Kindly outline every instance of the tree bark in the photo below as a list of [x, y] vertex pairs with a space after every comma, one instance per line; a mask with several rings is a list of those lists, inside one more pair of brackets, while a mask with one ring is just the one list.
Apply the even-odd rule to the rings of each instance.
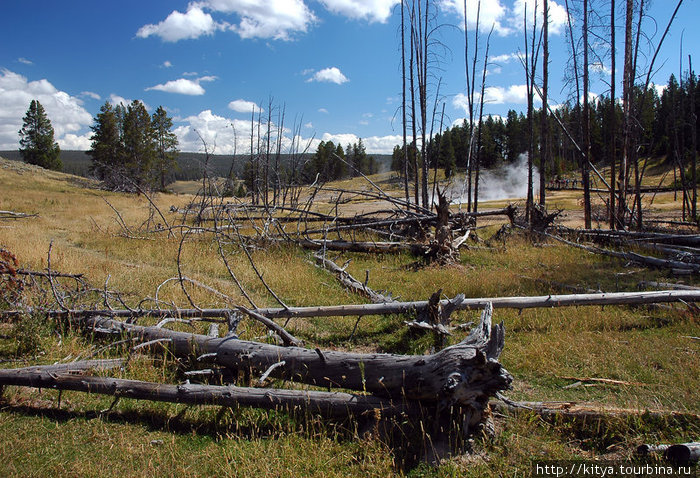
[[420, 412], [419, 404], [409, 401], [393, 401], [389, 399], [367, 395], [332, 392], [293, 390], [190, 384], [175, 385], [117, 378], [77, 375], [69, 373], [65, 370], [55, 370], [44, 367], [27, 367], [29, 368], [0, 370], [0, 386], [18, 386], [76, 391], [134, 399], [198, 405], [212, 405], [233, 407], [246, 406], [267, 409], [280, 409], [290, 411], [317, 413], [327, 418], [343, 418], [349, 415], [374, 415], [378, 414], [392, 416], [403, 413], [414, 415]]
[[480, 417], [490, 397], [509, 387], [513, 377], [497, 362], [504, 345], [504, 329], [502, 325], [491, 326], [492, 307], [488, 303], [482, 314], [480, 323], [467, 338], [458, 344], [431, 355], [361, 354], [307, 349], [298, 347], [282, 347], [232, 338], [216, 338], [159, 328], [134, 325], [103, 317], [88, 317], [78, 321], [91, 330], [132, 335], [146, 341], [167, 339], [166, 347], [176, 356], [192, 356], [211, 355], [216, 364], [234, 370], [249, 370], [275, 377], [315, 385], [369, 392], [382, 397], [462, 406], [473, 409]]

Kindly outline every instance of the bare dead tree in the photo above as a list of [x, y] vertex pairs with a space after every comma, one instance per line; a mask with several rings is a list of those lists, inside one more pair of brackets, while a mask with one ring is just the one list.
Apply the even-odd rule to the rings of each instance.
[[615, 0], [611, 0], [610, 21], [610, 47], [611, 51], [610, 96], [610, 111], [609, 115], [610, 127], [609, 146], [610, 156], [609, 160], [610, 164], [610, 176], [609, 215], [609, 225], [610, 229], [615, 229], [619, 224], [616, 217], [616, 191], [615, 187], [616, 183], [616, 173], [615, 173], [617, 158], [617, 112], [616, 107], [617, 103], [616, 94], [616, 75], [615, 71], [616, 65], [616, 39], [615, 10], [616, 4]]
[[409, 182], [409, 159], [407, 143], [407, 131], [406, 92], [406, 63], [405, 52], [406, 48], [405, 43], [405, 31], [406, 27], [405, 22], [405, 12], [406, 4], [405, 0], [401, 0], [401, 55], [402, 77], [402, 136], [403, 158], [403, 169], [404, 181], [405, 199], [407, 204], [410, 203]]
[[544, 207], [546, 203], [546, 166], [551, 163], [551, 135], [549, 126], [548, 109], [548, 79], [549, 75], [548, 71], [549, 63], [549, 0], [543, 0], [543, 48], [542, 71], [542, 99], [541, 122], [540, 159], [539, 204]]
[[[478, 49], [480, 22], [481, 0], [477, 3], [477, 11], [474, 35], [474, 51], [472, 56], [471, 69], [470, 72], [469, 49], [468, 18], [467, 2], [464, 0], [465, 56], [466, 84], [466, 92], [469, 117], [468, 140], [466, 164], [467, 198], [467, 211], [472, 212], [472, 192], [473, 178], [472, 180], [473, 168], [472, 159], [474, 148], [474, 134], [477, 130], [474, 128], [475, 88], [476, 67], [478, 56]], [[484, 101], [482, 97], [480, 101]]]
[[484, 97], [488, 63], [490, 43], [491, 36], [495, 28], [495, 24], [493, 24], [487, 38], [486, 47], [484, 57], [482, 73], [481, 87], [479, 103], [479, 124], [478, 129], [477, 152], [475, 168], [474, 202], [473, 213], [478, 212], [479, 182], [480, 169], [482, 149], [483, 112], [484, 104]]
[[583, 104], [583, 119], [582, 117], [583, 130], [584, 160], [580, 163], [582, 164], [581, 171], [584, 194], [584, 220], [585, 228], [591, 229], [591, 211], [590, 180], [589, 163], [591, 159], [590, 117], [590, 104], [588, 96], [589, 90], [589, 43], [588, 39], [589, 29], [588, 24], [589, 15], [588, 0], [583, 0], [583, 23], [582, 27], [583, 49], [583, 96], [582, 100]]

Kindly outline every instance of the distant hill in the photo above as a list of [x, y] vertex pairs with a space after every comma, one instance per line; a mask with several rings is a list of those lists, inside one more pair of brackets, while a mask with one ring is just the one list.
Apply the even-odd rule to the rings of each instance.
[[[202, 173], [206, 157], [204, 153], [181, 152], [178, 157], [178, 168], [170, 178], [174, 181], [178, 180], [182, 181], [197, 180], [202, 178]], [[219, 155], [210, 155], [208, 168], [210, 176], [217, 176], [224, 177], [228, 175], [232, 160], [234, 161], [234, 175], [240, 178], [248, 156], [244, 155]], [[85, 151], [61, 150], [60, 155], [63, 165], [63, 172], [89, 178], [89, 171], [91, 164], [91, 158]], [[380, 171], [390, 170], [391, 160], [391, 155], [371, 154], [379, 164]], [[0, 156], [10, 160], [22, 161], [18, 150], [0, 151]], [[283, 163], [288, 156], [282, 155]]]

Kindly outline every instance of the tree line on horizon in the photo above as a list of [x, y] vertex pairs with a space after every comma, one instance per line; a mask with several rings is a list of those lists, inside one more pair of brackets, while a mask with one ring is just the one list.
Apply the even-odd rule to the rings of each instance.
[[[700, 118], [694, 113], [700, 109], [700, 84], [695, 73], [686, 72], [683, 80], [680, 84], [673, 73], [660, 94], [654, 86], [650, 87], [645, 94], [639, 87], [635, 89], [636, 102], [641, 103], [642, 98], [646, 97], [643, 110], [639, 112], [640, 124], [643, 131], [639, 147], [640, 156], [665, 156], [667, 165], [677, 169], [679, 160], [686, 172], [692, 156], [692, 139], [700, 128]], [[480, 165], [486, 170], [517, 162], [521, 155], [527, 155], [529, 137], [527, 116], [523, 113], [510, 109], [505, 117], [489, 115], [475, 127], [481, 138]], [[580, 105], [567, 102], [556, 109], [557, 119], [550, 115], [547, 119], [552, 136], [553, 156], [545, 171], [546, 177], [553, 178], [560, 175], [574, 173], [578, 165], [578, 152], [574, 143], [580, 142], [579, 134], [582, 113]], [[590, 117], [591, 157], [600, 159], [594, 162], [598, 166], [609, 166], [612, 156], [608, 135], [616, 138], [616, 151], [620, 151], [623, 145], [622, 122], [623, 108], [619, 101], [615, 102], [614, 107], [608, 96], [602, 95], [590, 101]], [[466, 172], [470, 130], [466, 120], [461, 124], [454, 125], [436, 134], [429, 140], [426, 150], [429, 167], [443, 169], [445, 178], [451, 178], [458, 171]], [[393, 149], [391, 169], [401, 174], [404, 170], [404, 159], [409, 158], [407, 168], [410, 180], [415, 179], [414, 160], [417, 150], [413, 144], [408, 144], [408, 155], [399, 144]], [[542, 108], [534, 111], [535, 137], [540, 137]], [[570, 139], [559, 126], [559, 121], [574, 136]], [[612, 113], [618, 119], [612, 125], [610, 120]], [[542, 148], [538, 142], [537, 151]]]

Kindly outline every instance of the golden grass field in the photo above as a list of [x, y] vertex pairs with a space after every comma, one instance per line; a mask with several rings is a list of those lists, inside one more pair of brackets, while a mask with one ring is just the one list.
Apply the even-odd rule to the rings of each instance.
[[[0, 402], [0, 476], [443, 476], [527, 476], [532, 459], [628, 459], [638, 444], [694, 441], [700, 434], [700, 420], [645, 420], [643, 410], [665, 410], [700, 414], [700, 342], [700, 323], [696, 312], [680, 304], [670, 309], [642, 307], [587, 307], [496, 311], [494, 319], [506, 323], [506, 346], [500, 360], [516, 379], [509, 397], [516, 400], [569, 401], [641, 411], [637, 416], [587, 422], [547, 421], [531, 414], [496, 417], [497, 435], [494, 440], [476, 438], [473, 454], [446, 459], [440, 466], [403, 467], [392, 448], [379, 437], [358, 437], [355, 426], [256, 410], [230, 410], [121, 400], [110, 413], [99, 413], [109, 407], [113, 399], [64, 391], [59, 405], [58, 391], [6, 387]], [[39, 214], [33, 218], [0, 221], [0, 246], [14, 254], [24, 269], [45, 270], [51, 245], [51, 270], [82, 275], [95, 287], [119, 291], [131, 307], [154, 295], [159, 284], [178, 275], [177, 258], [182, 236], [147, 232], [150, 204], [144, 196], [104, 191], [88, 180], [0, 159], [0, 210]], [[440, 288], [448, 298], [462, 292], [468, 297], [537, 295], [562, 292], [552, 282], [608, 291], [633, 291], [640, 280], [679, 281], [666, 271], [646, 269], [555, 243], [535, 243], [517, 233], [489, 249], [471, 241], [456, 265], [414, 267], [415, 259], [407, 255], [329, 254], [339, 265], [350, 259], [349, 272], [360, 279], [369, 271], [369, 286], [403, 300], [424, 300]], [[287, 328], [311, 347], [402, 353], [426, 353], [433, 344], [429, 336], [415, 337], [403, 325], [404, 317], [367, 317], [361, 319], [356, 335], [349, 337], [357, 318], [292, 319]], [[252, 256], [265, 281], [289, 305], [323, 305], [364, 302], [343, 289], [330, 274], [313, 266], [310, 252], [288, 246], [253, 249]], [[0, 324], [0, 366], [7, 368], [69, 360], [99, 348], [89, 338], [32, 315], [15, 324]], [[190, 286], [191, 299], [203, 308], [246, 303], [222, 262], [217, 243], [208, 236], [191, 234], [182, 243], [181, 265], [183, 274], [225, 293], [227, 299]], [[223, 245], [230, 266], [258, 306], [277, 306], [236, 244]], [[168, 357], [155, 362], [144, 356], [133, 360], [122, 376], [175, 383], [181, 379]], [[579, 192], [561, 190], [549, 196], [550, 209], [563, 209], [563, 223], [580, 226]], [[193, 199], [192, 194], [158, 194], [152, 199], [170, 224], [177, 224], [181, 216], [169, 211], [170, 206], [182, 207]], [[671, 193], [662, 193], [649, 206], [653, 214], [678, 219], [680, 206]], [[184, 307], [190, 306], [175, 280], [162, 287], [159, 298]], [[52, 304], [51, 293], [27, 290], [21, 299], [26, 306]], [[595, 383], [570, 389], [571, 377], [616, 379], [629, 385]], [[241, 337], [265, 339], [264, 329], [244, 321]], [[484, 221], [476, 234], [486, 240], [499, 228], [499, 221]], [[346, 214], [359, 213], [379, 205], [348, 203]], [[458, 324], [478, 319], [477, 312], [455, 313]], [[319, 198], [318, 209], [331, 208], [331, 195]], [[115, 211], [119, 213], [133, 236], [126, 238]], [[125, 349], [109, 349], [99, 356], [119, 356]], [[479, 205], [483, 209], [502, 207], [504, 201]], [[362, 181], [354, 178], [340, 187], [357, 187]], [[19, 343], [31, 336], [29, 349], [20, 350]], [[377, 184], [388, 184], [388, 176], [376, 176]], [[683, 277], [685, 283], [700, 284], [696, 278]], [[661, 174], [648, 179], [659, 182]]]

